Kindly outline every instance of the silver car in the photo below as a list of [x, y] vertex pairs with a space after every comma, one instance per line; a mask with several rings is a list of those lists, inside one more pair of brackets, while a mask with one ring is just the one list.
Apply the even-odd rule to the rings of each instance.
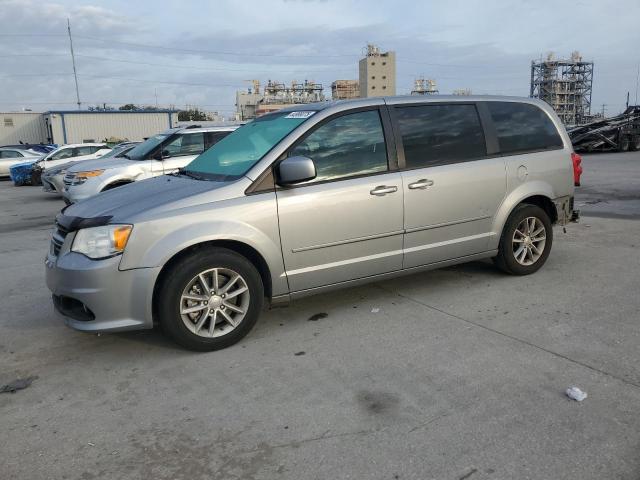
[[0, 177], [8, 177], [10, 173], [10, 167], [15, 164], [31, 160], [35, 160], [45, 155], [28, 149], [23, 149], [8, 147], [2, 147], [0, 150]]
[[552, 248], [553, 224], [565, 224], [578, 216], [573, 210], [574, 183], [579, 183], [580, 162], [560, 121], [547, 104], [530, 98], [417, 96], [364, 99], [290, 107], [261, 117], [232, 133], [180, 171], [103, 193], [59, 213], [46, 262], [46, 278], [56, 309], [72, 328], [95, 332], [151, 328], [157, 323], [177, 342], [192, 350], [214, 350], [228, 346], [245, 337], [257, 320], [265, 302], [278, 305], [308, 295], [399, 275], [492, 257], [499, 268], [513, 275], [533, 274], [546, 262]]
[[150, 138], [116, 159], [99, 159], [73, 166], [68, 169], [63, 181], [65, 186], [62, 195], [66, 203], [74, 203], [84, 200], [101, 192], [142, 180], [174, 172], [184, 167], [199, 155], [237, 128], [237, 125], [211, 127], [181, 127], [168, 130]]
[[[89, 160], [81, 160], [79, 161], [70, 162], [45, 170], [42, 174], [41, 179], [43, 186], [43, 190], [48, 193], [61, 194], [64, 190], [64, 178], [68, 169], [81, 164]], [[119, 157], [125, 154], [136, 146], [140, 142], [128, 142], [125, 144], [115, 146], [108, 152], [99, 158], [102, 160], [111, 159], [115, 157]]]

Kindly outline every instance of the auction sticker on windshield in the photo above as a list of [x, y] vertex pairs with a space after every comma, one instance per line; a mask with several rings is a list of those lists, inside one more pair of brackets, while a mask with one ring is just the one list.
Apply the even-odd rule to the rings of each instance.
[[316, 111], [295, 111], [297, 112], [292, 112], [288, 114], [285, 118], [296, 118], [298, 119], [303, 118], [308, 118], [313, 115]]

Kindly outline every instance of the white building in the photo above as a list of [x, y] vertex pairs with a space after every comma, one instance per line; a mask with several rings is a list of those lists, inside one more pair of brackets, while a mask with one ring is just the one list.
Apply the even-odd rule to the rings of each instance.
[[42, 113], [25, 112], [5, 113], [0, 113], [3, 118], [0, 128], [0, 145], [23, 143], [50, 143], [61, 144], [108, 141], [114, 143], [125, 140], [140, 141], [166, 129], [176, 127], [178, 120], [178, 112], [173, 110], [137, 111], [123, 111], [117, 110], [95, 111], [62, 110]]
[[32, 112], [6, 112], [0, 114], [0, 145], [7, 145], [23, 143], [45, 143], [47, 138], [47, 132], [43, 118], [43, 114]]

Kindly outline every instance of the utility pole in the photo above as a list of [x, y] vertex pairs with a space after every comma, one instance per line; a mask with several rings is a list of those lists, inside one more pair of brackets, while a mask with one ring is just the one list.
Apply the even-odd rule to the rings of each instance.
[[158, 88], [154, 89], [155, 97], [155, 104], [157, 110], [158, 108], [158, 100], [157, 89]]
[[68, 27], [68, 32], [70, 43], [70, 51], [72, 59], [73, 70], [75, 82], [75, 86], [78, 110], [81, 110], [81, 104], [79, 95], [79, 91], [77, 73], [72, 39], [70, 25], [70, 21], [68, 17], [67, 21]]
[[627, 92], [626, 106], [626, 110], [629, 106], [629, 98], [630, 92]]
[[603, 119], [605, 115], [605, 110], [606, 104], [603, 103], [602, 106], [602, 108], [601, 112]]

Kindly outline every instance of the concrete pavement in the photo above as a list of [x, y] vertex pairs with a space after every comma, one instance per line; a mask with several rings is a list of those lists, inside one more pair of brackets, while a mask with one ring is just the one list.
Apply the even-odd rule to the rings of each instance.
[[[64, 204], [34, 187], [17, 188], [0, 181], [0, 286], [4, 307], [0, 312], [0, 385], [19, 377], [39, 376], [30, 387], [14, 394], [0, 394], [0, 478], [50, 479], [146, 478], [165, 479], [514, 479], [636, 479], [640, 477], [640, 325], [639, 222], [634, 220], [640, 197], [632, 179], [640, 170], [639, 153], [610, 157], [599, 155], [585, 157], [585, 184], [576, 201], [582, 203], [599, 196], [610, 200], [580, 208], [599, 210], [579, 224], [556, 229], [553, 250], [547, 264], [534, 276], [518, 278], [502, 275], [488, 262], [478, 262], [310, 298], [286, 308], [268, 311], [247, 338], [235, 346], [215, 353], [197, 354], [181, 350], [156, 331], [96, 336], [68, 330], [54, 315], [44, 281], [44, 259], [52, 217]], [[576, 384], [590, 395], [582, 404], [566, 399], [564, 389]], [[617, 219], [610, 189], [620, 189], [626, 217]], [[614, 180], [617, 162], [628, 172]], [[328, 317], [309, 322], [311, 315], [324, 312]]]

